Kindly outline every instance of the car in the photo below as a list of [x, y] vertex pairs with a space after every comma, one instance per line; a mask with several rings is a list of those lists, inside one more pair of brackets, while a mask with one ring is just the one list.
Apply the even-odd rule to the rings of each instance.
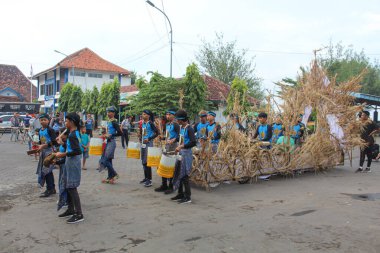
[[[11, 127], [11, 123], [10, 119], [14, 116], [12, 115], [1, 115], [0, 118], [0, 127], [5, 128], [9, 128]], [[20, 115], [21, 121], [26, 116], [24, 115]]]

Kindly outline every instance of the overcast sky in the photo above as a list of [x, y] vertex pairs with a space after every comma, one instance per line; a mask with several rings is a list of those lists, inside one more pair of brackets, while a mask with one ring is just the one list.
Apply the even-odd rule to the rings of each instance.
[[[380, 58], [380, 0], [328, 0], [312, 1], [290, 0], [285, 1], [265, 0], [260, 1], [246, 0], [151, 0], [157, 7], [164, 9], [172, 22], [174, 41], [173, 74], [176, 77], [184, 75], [187, 64], [195, 60], [195, 53], [198, 49], [202, 38], [213, 41], [216, 32], [224, 33], [225, 40], [237, 40], [239, 48], [248, 48], [250, 56], [255, 56], [256, 75], [263, 79], [263, 88], [273, 89], [273, 83], [284, 77], [294, 77], [300, 65], [308, 65], [312, 57], [312, 50], [328, 44], [330, 40], [348, 45], [352, 44], [357, 51], [363, 49], [372, 60]], [[162, 14], [141, 0], [68, 0], [64, 1], [22, 0], [6, 0], [1, 2], [0, 63], [17, 65], [28, 77], [30, 73], [30, 65], [33, 65], [33, 73], [37, 73], [54, 65], [64, 57], [54, 52], [54, 49], [70, 54], [83, 48], [88, 47], [104, 58], [129, 70], [134, 70], [143, 75], [150, 70], [156, 71], [169, 76], [169, 28]]]

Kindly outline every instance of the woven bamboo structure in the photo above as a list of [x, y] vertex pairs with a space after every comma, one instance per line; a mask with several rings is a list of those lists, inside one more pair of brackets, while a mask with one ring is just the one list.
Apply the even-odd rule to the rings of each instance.
[[[255, 178], [260, 175], [281, 174], [293, 174], [301, 169], [307, 169], [318, 171], [330, 169], [342, 162], [342, 153], [350, 154], [353, 147], [363, 145], [359, 136], [360, 124], [356, 119], [357, 113], [362, 110], [362, 106], [355, 105], [352, 93], [359, 91], [362, 74], [345, 83], [336, 84], [335, 78], [328, 80], [324, 71], [318, 64], [316, 60], [311, 63], [310, 71], [300, 78], [300, 86], [292, 87], [279, 83], [281, 90], [278, 97], [283, 103], [276, 105], [281, 113], [283, 124], [285, 128], [285, 138], [290, 138], [292, 128], [297, 122], [300, 113], [303, 113], [306, 107], [311, 107], [316, 113], [315, 127], [312, 133], [307, 133], [301, 146], [293, 148], [288, 144], [272, 145], [272, 149], [263, 149], [260, 143], [252, 139], [252, 135], [240, 132], [229, 122], [222, 126], [223, 134], [217, 153], [213, 154], [207, 143], [199, 150], [195, 151], [191, 180], [198, 185], [205, 187], [225, 181], [236, 181], [245, 182]], [[331, 133], [328, 117], [330, 114], [337, 119], [337, 124], [344, 133], [344, 138], [339, 138]], [[271, 121], [275, 115], [274, 109], [267, 105], [266, 109]], [[240, 115], [239, 108], [237, 101], [233, 113]]]

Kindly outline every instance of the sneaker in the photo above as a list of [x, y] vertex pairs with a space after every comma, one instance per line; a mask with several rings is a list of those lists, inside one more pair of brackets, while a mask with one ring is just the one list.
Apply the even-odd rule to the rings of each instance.
[[184, 195], [182, 194], [177, 194], [176, 196], [171, 198], [172, 201], [178, 201], [184, 198]]
[[146, 178], [142, 180], [141, 179], [140, 184], [146, 184], [144, 183], [148, 180]]
[[164, 194], [172, 194], [174, 192], [173, 188], [167, 188], [169, 189], [165, 190]]
[[191, 201], [192, 203], [191, 198], [185, 198], [187, 197], [183, 198], [177, 202], [179, 203], [177, 204], [184, 204], [191, 203]]
[[355, 173], [362, 172], [363, 172], [363, 170], [360, 166], [355, 172]]
[[166, 186], [162, 185], [154, 190], [157, 192], [164, 192], [169, 188]]
[[370, 173], [371, 172], [371, 168], [368, 168], [368, 167], [363, 171], [366, 173]]
[[73, 224], [78, 223], [84, 221], [84, 218], [82, 214], [81, 215], [75, 214], [74, 214], [71, 218], [67, 220], [68, 225], [69, 224]]
[[66, 218], [70, 216], [72, 216], [76, 213], [75, 212], [67, 210], [65, 212], [57, 216], [60, 218]]
[[117, 179], [119, 179], [119, 175], [117, 174], [112, 178], [116, 180]]
[[104, 179], [103, 178], [102, 183], [110, 183], [110, 179], [106, 178], [108, 179]]
[[144, 184], [145, 187], [151, 187], [152, 185], [152, 181], [148, 179], [147, 179], [145, 183]]

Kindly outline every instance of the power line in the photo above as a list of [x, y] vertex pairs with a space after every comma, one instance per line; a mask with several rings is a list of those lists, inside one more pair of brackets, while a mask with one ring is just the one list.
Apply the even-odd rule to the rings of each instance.
[[158, 36], [159, 37], [160, 37], [160, 33], [159, 33], [154, 21], [150, 11], [147, 5], [145, 5], [151, 21], [154, 28]]
[[[167, 22], [165, 16], [164, 19], [165, 27], [168, 37], [168, 41], [170, 41], [169, 32], [167, 26]], [[165, 12], [165, 10], [163, 0], [161, 0], [161, 1], [163, 12]]]
[[122, 62], [128, 59], [133, 58], [137, 56], [145, 51], [155, 45], [163, 39], [166, 35], [166, 34], [162, 36], [157, 40], [153, 42], [143, 49], [138, 51], [138, 52], [131, 55], [122, 59], [123, 60], [120, 60], [118, 64], [122, 64]]
[[164, 45], [147, 53], [141, 56], [131, 60], [127, 61], [121, 64], [124, 64], [134, 62], [143, 58], [149, 55], [157, 52], [168, 46], [169, 45]]

